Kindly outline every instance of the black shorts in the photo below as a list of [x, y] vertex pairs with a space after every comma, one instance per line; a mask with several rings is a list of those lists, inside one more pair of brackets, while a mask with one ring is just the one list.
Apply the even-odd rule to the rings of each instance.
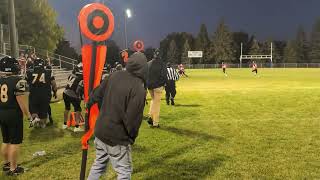
[[30, 93], [29, 99], [30, 113], [33, 114], [37, 114], [40, 119], [46, 119], [48, 115], [48, 111], [50, 102], [50, 98], [48, 94], [38, 95], [37, 95], [34, 93]]
[[70, 111], [71, 109], [71, 104], [73, 105], [75, 113], [76, 112], [80, 112], [82, 111], [81, 106], [81, 100], [78, 98], [71, 97], [69, 96], [64, 93], [63, 92], [63, 97], [65, 105], [65, 110], [66, 110]]
[[6, 110], [0, 110], [0, 123], [3, 141], [3, 143], [10, 144], [21, 144], [23, 139], [23, 115], [20, 109], [16, 110], [17, 109], [10, 109]]

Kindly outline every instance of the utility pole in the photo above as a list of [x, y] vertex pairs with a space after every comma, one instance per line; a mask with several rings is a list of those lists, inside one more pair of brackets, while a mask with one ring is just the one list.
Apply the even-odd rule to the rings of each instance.
[[4, 35], [3, 37], [4, 32], [3, 34], [4, 29], [3, 24], [0, 24], [0, 53], [5, 54], [4, 43]]
[[11, 56], [15, 58], [17, 58], [19, 57], [18, 42], [17, 32], [15, 19], [15, 15], [14, 0], [8, 0], [8, 18], [9, 26], [10, 36], [10, 40]]

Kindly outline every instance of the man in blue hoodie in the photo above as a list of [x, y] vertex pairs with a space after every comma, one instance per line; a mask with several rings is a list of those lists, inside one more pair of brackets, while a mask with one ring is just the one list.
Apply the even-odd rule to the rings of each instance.
[[126, 67], [126, 71], [117, 71], [106, 77], [98, 88], [96, 88], [90, 96], [87, 106], [91, 107], [94, 103], [101, 102], [100, 113], [95, 126], [95, 134], [96, 158], [94, 164], [92, 165], [88, 180], [98, 180], [100, 177], [106, 170], [109, 160], [117, 174], [119, 179], [131, 179], [132, 167], [131, 146], [135, 141], [142, 121], [146, 95], [145, 82], [147, 70], [147, 60], [144, 54], [137, 52], [130, 57]]

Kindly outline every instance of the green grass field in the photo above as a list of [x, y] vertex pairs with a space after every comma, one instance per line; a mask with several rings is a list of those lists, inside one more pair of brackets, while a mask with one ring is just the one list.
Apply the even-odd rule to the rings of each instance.
[[[228, 69], [229, 76], [225, 77], [220, 70], [188, 70], [189, 78], [182, 78], [177, 84], [176, 107], [167, 106], [162, 100], [161, 119], [161, 129], [150, 129], [144, 121], [138, 138], [133, 148], [133, 162], [134, 168], [133, 179], [257, 179], [320, 179], [320, 69], [259, 69], [260, 77], [256, 77], [251, 74], [249, 69]], [[57, 103], [52, 105], [56, 126], [46, 129], [29, 129], [26, 122], [25, 127], [25, 138], [22, 149], [20, 163], [30, 170], [18, 178], [20, 179], [33, 180], [66, 179], [78, 179], [81, 159], [80, 135], [61, 130], [63, 114], [63, 103]], [[91, 146], [88, 158], [88, 172], [95, 156], [94, 146]], [[33, 158], [32, 153], [44, 149], [48, 155], [41, 157]], [[109, 168], [107, 179], [115, 179], [115, 173]], [[0, 175], [0, 179], [6, 178]]]

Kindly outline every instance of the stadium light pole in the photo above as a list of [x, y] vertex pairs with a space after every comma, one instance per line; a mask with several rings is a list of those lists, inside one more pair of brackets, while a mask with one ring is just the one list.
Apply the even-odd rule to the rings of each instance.
[[130, 9], [126, 9], [125, 14], [125, 46], [127, 50], [128, 48], [128, 44], [127, 29], [127, 19], [131, 18], [132, 16], [131, 10]]
[[8, 17], [10, 33], [10, 39], [11, 55], [12, 57], [17, 58], [19, 57], [18, 42], [17, 32], [15, 19], [15, 15], [14, 0], [8, 0]]

